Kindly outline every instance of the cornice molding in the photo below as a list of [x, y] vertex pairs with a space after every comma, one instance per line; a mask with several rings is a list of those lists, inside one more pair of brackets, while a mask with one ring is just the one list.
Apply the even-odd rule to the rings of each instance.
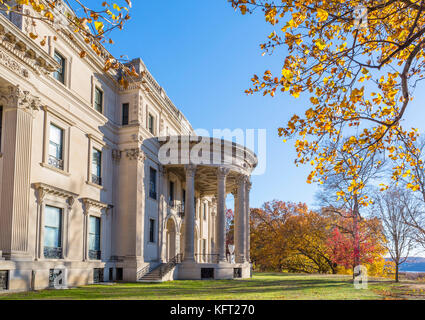
[[79, 195], [75, 193], [67, 191], [63, 189], [56, 187], [43, 183], [34, 183], [33, 186], [37, 191], [38, 200], [39, 204], [42, 204], [45, 198], [45, 196], [49, 194], [58, 197], [66, 199], [69, 208], [70, 208], [74, 205], [75, 200]]
[[51, 73], [59, 67], [56, 61], [38, 45], [33, 41], [3, 15], [0, 15], [0, 46], [7, 50], [38, 74], [42, 73], [47, 74]]

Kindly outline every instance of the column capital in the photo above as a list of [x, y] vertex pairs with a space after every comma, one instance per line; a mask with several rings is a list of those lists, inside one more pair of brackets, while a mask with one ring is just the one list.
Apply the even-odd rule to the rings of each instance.
[[221, 179], [225, 179], [228, 174], [229, 174], [230, 170], [230, 169], [223, 167], [218, 167], [217, 170], [218, 178]]
[[238, 184], [244, 184], [246, 185], [249, 181], [249, 176], [247, 175], [242, 174], [240, 175], [236, 178], [237, 185]]
[[192, 177], [196, 176], [195, 175], [197, 166], [193, 164], [187, 164], [189, 165], [185, 165], [185, 169], [186, 175], [188, 175]]
[[138, 160], [143, 161], [146, 159], [146, 155], [145, 155], [144, 151], [143, 151], [139, 148], [134, 148], [130, 149], [125, 149], [126, 155], [129, 159], [130, 160]]
[[6, 90], [2, 91], [0, 96], [1, 100], [5, 101], [4, 105], [5, 109], [20, 109], [30, 113], [34, 118], [35, 112], [39, 110], [41, 106], [41, 101], [39, 97], [32, 95], [29, 91], [25, 91], [21, 89], [19, 85], [15, 86], [10, 85]]

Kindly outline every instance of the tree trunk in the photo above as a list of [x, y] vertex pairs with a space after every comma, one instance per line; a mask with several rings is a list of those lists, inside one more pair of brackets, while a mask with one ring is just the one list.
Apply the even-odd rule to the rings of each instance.
[[398, 282], [399, 282], [399, 265], [397, 262], [396, 266], [395, 275], [395, 281]]

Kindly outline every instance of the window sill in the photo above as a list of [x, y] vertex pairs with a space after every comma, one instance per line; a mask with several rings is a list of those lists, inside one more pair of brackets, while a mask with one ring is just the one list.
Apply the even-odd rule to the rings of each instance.
[[65, 171], [50, 165], [46, 163], [41, 163], [39, 164], [43, 167], [51, 170], [64, 175], [66, 176], [70, 176], [70, 173], [69, 173]]
[[86, 185], [87, 184], [94, 187], [104, 191], [105, 191], [107, 190], [103, 187], [105, 186], [99, 185], [98, 184], [88, 181], [86, 181]]

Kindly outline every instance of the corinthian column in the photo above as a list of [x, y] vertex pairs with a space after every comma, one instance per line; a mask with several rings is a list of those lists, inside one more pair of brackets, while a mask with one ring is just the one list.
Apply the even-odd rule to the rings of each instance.
[[237, 199], [238, 203], [238, 212], [236, 218], [236, 222], [238, 226], [237, 231], [235, 235], [235, 242], [236, 244], [235, 249], [236, 263], [242, 263], [246, 262], [246, 247], [245, 243], [246, 239], [246, 227], [245, 222], [246, 218], [245, 203], [246, 183], [247, 177], [244, 175], [240, 175], [237, 180], [238, 188], [238, 195]]
[[217, 173], [218, 180], [217, 197], [217, 210], [218, 222], [217, 226], [218, 230], [218, 240], [217, 238], [218, 246], [219, 262], [226, 262], [226, 254], [225, 241], [226, 235], [225, 214], [225, 210], [226, 188], [226, 177], [229, 172], [229, 169], [220, 167]]
[[17, 86], [9, 86], [6, 92], [0, 93], [0, 102], [3, 106], [4, 118], [4, 144], [2, 145], [3, 161], [2, 192], [1, 197], [0, 220], [0, 248], [5, 256], [29, 256], [29, 246], [28, 242], [29, 228], [29, 211], [31, 164], [32, 134], [33, 120], [40, 106], [40, 102], [38, 98], [33, 96], [27, 91], [23, 91]]
[[246, 242], [245, 240], [246, 246], [246, 259], [249, 263], [250, 261], [250, 190], [252, 185], [248, 178], [248, 180], [246, 184], [245, 206], [246, 216], [246, 229], [245, 227], [246, 233]]
[[186, 187], [185, 210], [185, 242], [184, 261], [191, 262], [195, 262], [194, 255], [194, 244], [195, 212], [194, 204], [195, 186], [195, 180], [196, 166], [191, 164], [185, 166], [186, 174]]

